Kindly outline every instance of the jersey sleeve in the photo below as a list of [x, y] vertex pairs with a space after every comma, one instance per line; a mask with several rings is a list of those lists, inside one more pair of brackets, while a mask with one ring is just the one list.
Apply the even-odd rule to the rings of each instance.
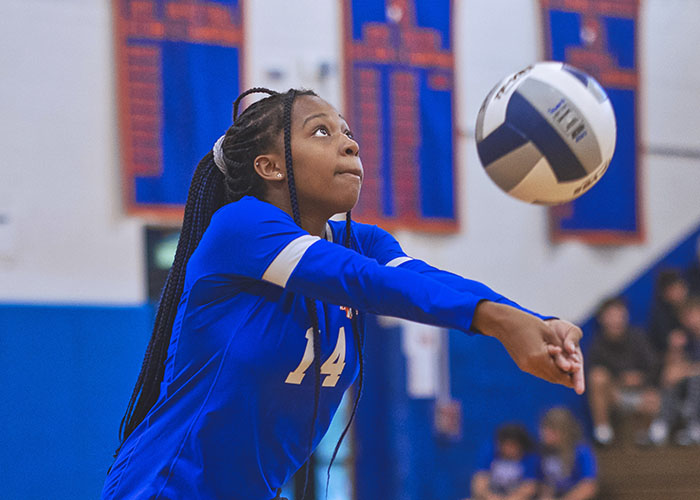
[[435, 280], [406, 269], [382, 265], [376, 260], [354, 251], [311, 235], [295, 224], [291, 217], [273, 205], [255, 200], [246, 199], [224, 206], [213, 216], [209, 226], [188, 264], [188, 281], [209, 274], [229, 274], [265, 281], [311, 298], [338, 305], [352, 307], [365, 312], [401, 318], [442, 327], [470, 332], [474, 312], [479, 302], [488, 298], [477, 293], [457, 291]]
[[434, 267], [421, 260], [406, 255], [397, 240], [388, 232], [376, 226], [358, 224], [358, 236], [363, 242], [368, 252], [368, 256], [373, 258], [382, 264], [392, 267], [400, 267], [424, 275], [442, 283], [460, 292], [466, 292], [478, 294], [488, 300], [509, 305], [533, 315], [541, 319], [550, 319], [554, 316], [545, 316], [525, 308], [513, 301], [494, 291], [486, 285]]

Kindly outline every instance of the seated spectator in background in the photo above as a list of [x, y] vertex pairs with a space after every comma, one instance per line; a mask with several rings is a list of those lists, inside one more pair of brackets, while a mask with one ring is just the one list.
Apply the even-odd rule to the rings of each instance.
[[471, 485], [472, 499], [477, 500], [528, 500], [534, 497], [536, 490], [537, 458], [532, 454], [533, 442], [527, 431], [521, 424], [509, 424], [501, 427], [497, 430], [495, 443], [490, 442], [484, 448], [479, 458], [478, 469], [472, 479]]
[[679, 314], [679, 309], [688, 296], [688, 286], [681, 274], [677, 270], [667, 269], [659, 273], [656, 284], [654, 302], [652, 306], [649, 327], [649, 337], [659, 356], [663, 355], [666, 350], [669, 336], [672, 331], [681, 329]]
[[614, 432], [611, 423], [611, 413], [615, 410], [625, 413], [638, 413], [646, 416], [651, 420], [658, 411], [660, 403], [658, 392], [654, 386], [658, 371], [657, 357], [651, 345], [643, 333], [630, 327], [628, 310], [623, 298], [611, 298], [604, 301], [600, 306], [596, 317], [598, 325], [587, 358], [588, 368], [588, 395], [594, 426], [594, 439], [598, 444], [607, 445], [614, 441]]
[[546, 413], [542, 419], [540, 425], [542, 455], [540, 462], [540, 500], [587, 500], [595, 498], [598, 488], [596, 459], [592, 448], [583, 442], [580, 424], [569, 410], [564, 408], [553, 408]]
[[684, 330], [674, 330], [669, 337], [669, 345], [665, 356], [662, 377], [662, 389], [661, 410], [649, 429], [649, 440], [654, 444], [660, 445], [666, 443], [673, 427], [679, 424], [681, 428], [676, 435], [676, 442], [681, 445], [700, 444], [700, 297], [694, 296], [689, 299], [681, 309], [681, 322]]
[[696, 243], [696, 254], [695, 258], [691, 264], [688, 268], [686, 272], [686, 277], [690, 294], [700, 296], [700, 236], [699, 236]]

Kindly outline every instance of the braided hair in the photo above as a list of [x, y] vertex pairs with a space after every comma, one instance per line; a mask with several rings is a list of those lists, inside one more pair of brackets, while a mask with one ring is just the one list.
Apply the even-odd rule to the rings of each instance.
[[[198, 164], [193, 175], [186, 202], [182, 228], [174, 260], [160, 298], [153, 330], [137, 380], [119, 429], [120, 444], [115, 456], [127, 438], [144, 419], [158, 399], [164, 374], [166, 357], [178, 304], [183, 290], [187, 262], [199, 243], [215, 211], [227, 203], [237, 201], [248, 194], [262, 200], [265, 194], [265, 183], [253, 167], [257, 156], [274, 148], [279, 133], [283, 130], [286, 168], [290, 200], [294, 220], [301, 227], [301, 218], [294, 178], [291, 145], [291, 118], [294, 99], [298, 96], [317, 96], [313, 91], [292, 89], [283, 94], [261, 87], [254, 87], [240, 94], [233, 104], [233, 123], [224, 136], [221, 145], [221, 160], [225, 168], [217, 166], [213, 152], [209, 152]], [[306, 298], [306, 303], [313, 332], [315, 385], [313, 417], [309, 437], [309, 455], [311, 455], [319, 406], [321, 381], [321, 338], [316, 301]], [[326, 495], [332, 464], [355, 416], [363, 384], [362, 328], [358, 311], [351, 310], [352, 328], [359, 355], [359, 384], [350, 418], [334, 450], [327, 472]], [[238, 116], [238, 110], [243, 98], [252, 93], [263, 93], [269, 96], [252, 104]], [[346, 231], [344, 245], [349, 248], [357, 248], [352, 234], [351, 213], [346, 213]], [[309, 475], [309, 465], [307, 461], [303, 497], [306, 492]]]

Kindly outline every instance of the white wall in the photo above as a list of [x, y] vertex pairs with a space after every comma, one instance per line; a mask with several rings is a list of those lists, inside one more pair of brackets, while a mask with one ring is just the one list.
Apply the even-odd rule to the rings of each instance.
[[3, 0], [0, 4], [0, 68], [0, 208], [10, 219], [14, 240], [0, 257], [0, 302], [98, 303], [139, 303], [145, 299], [142, 258], [142, 236], [139, 222], [121, 215], [110, 3], [106, 0]]
[[[106, 0], [5, 0], [0, 6], [5, 27], [0, 34], [0, 102], [3, 118], [0, 131], [1, 160], [0, 211], [9, 198], [17, 216], [17, 243], [14, 258], [0, 258], [0, 301], [52, 301], [137, 302], [143, 300], [143, 273], [140, 222], [120, 215], [110, 2]], [[513, 201], [496, 189], [479, 165], [472, 135], [474, 122], [481, 99], [499, 78], [542, 57], [536, 0], [455, 0], [455, 29], [460, 140], [459, 145], [461, 233], [449, 236], [429, 236], [404, 232], [398, 235], [408, 252], [465, 275], [477, 278], [530, 307], [578, 320], [588, 313], [603, 295], [616, 291], [700, 221], [700, 163], [696, 160], [644, 154], [641, 164], [646, 243], [627, 247], [598, 248], [576, 243], [553, 245], [548, 240], [546, 209]], [[643, 0], [640, 40], [642, 142], [656, 151], [666, 148], [700, 150], [700, 138], [694, 120], [700, 107], [700, 36], [692, 22], [700, 18], [700, 2], [693, 0]], [[332, 103], [341, 107], [340, 14], [338, 2], [303, 0], [247, 0], [247, 36], [246, 85], [267, 85], [281, 89], [296, 86], [312, 86]], [[330, 76], [320, 79], [316, 73], [320, 62], [330, 65]], [[281, 70], [281, 78], [275, 78], [271, 70]]]

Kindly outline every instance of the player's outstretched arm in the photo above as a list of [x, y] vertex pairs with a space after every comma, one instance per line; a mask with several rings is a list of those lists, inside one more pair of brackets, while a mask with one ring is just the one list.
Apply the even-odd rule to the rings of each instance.
[[418, 273], [431, 278], [460, 292], [472, 293], [491, 301], [510, 305], [527, 312], [541, 319], [549, 319], [553, 316], [542, 315], [523, 307], [515, 302], [496, 292], [484, 284], [435, 267], [421, 260], [407, 255], [398, 242], [390, 233], [376, 226], [358, 223], [354, 223], [355, 232], [370, 256], [375, 259], [381, 264], [398, 267]]
[[[509, 305], [483, 300], [476, 308], [473, 319], [473, 328], [486, 335], [497, 338], [504, 346], [519, 368], [526, 372], [553, 383], [561, 384], [574, 389], [580, 394], [584, 392], [583, 377], [583, 361], [580, 355], [579, 341], [581, 337], [581, 330], [570, 323], [560, 320], [544, 321]], [[563, 357], [570, 359], [571, 369], [567, 371], [560, 368], [557, 358]]]

